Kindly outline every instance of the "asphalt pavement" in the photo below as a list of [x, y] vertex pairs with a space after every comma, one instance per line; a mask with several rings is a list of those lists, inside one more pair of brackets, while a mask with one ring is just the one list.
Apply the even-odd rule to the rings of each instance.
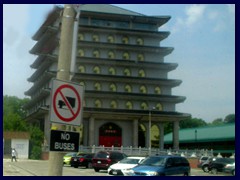
[[[20, 159], [19, 158], [17, 162], [11, 162], [11, 159], [3, 159], [3, 176], [48, 176], [48, 169], [49, 165], [47, 160], [38, 160]], [[68, 166], [63, 166], [63, 171], [62, 176], [108, 176], [107, 171], [104, 171], [96, 172], [92, 169], [87, 169], [84, 167], [75, 168]], [[224, 174], [218, 173], [220, 174], [215, 175], [208, 173], [204, 173], [201, 169], [197, 168], [192, 168], [191, 171], [191, 176], [229, 176], [228, 174]]]

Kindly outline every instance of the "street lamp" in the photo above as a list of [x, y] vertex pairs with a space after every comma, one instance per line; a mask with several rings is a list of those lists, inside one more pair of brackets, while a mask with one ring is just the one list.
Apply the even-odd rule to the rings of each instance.
[[197, 130], [195, 130], [195, 146], [198, 147], [197, 144]]
[[149, 148], [151, 148], [151, 111], [155, 109], [155, 107], [152, 107], [152, 109], [149, 109]]

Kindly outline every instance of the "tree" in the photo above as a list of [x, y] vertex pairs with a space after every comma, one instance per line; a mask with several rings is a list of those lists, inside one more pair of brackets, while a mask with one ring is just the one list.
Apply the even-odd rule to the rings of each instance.
[[224, 120], [224, 123], [235, 123], [235, 114], [230, 114], [226, 116]]
[[204, 120], [196, 118], [190, 118], [182, 121], [180, 121], [179, 125], [181, 129], [190, 128], [198, 127], [207, 126], [207, 124]]
[[23, 120], [26, 116], [26, 112], [23, 108], [23, 106], [27, 101], [28, 103], [29, 99], [20, 99], [14, 96], [7, 96], [7, 95], [3, 97], [3, 127], [4, 131], [27, 131], [28, 129], [28, 124]]
[[218, 125], [222, 125], [223, 123], [223, 119], [221, 118], [216, 118], [218, 119], [213, 120], [211, 124], [209, 125], [217, 126]]
[[26, 112], [23, 107], [29, 100], [30, 99], [20, 99], [14, 96], [9, 96], [5, 95], [3, 98], [3, 127], [4, 131], [22, 131], [29, 132], [31, 137], [30, 142], [30, 158], [36, 159], [40, 159], [41, 155], [41, 145], [43, 141], [44, 136], [42, 131], [41, 131], [39, 127], [27, 123], [24, 119], [27, 115]]

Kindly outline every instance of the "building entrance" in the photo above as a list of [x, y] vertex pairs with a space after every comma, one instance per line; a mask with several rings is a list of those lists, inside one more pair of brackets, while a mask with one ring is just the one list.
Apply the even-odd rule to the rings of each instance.
[[99, 145], [101, 145], [107, 147], [112, 147], [110, 146], [120, 147], [122, 144], [122, 129], [120, 127], [113, 123], [108, 123], [106, 124], [105, 124], [99, 128]]

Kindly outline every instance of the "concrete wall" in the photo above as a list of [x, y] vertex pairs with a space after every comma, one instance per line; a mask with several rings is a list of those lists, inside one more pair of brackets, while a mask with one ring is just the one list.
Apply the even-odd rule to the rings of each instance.
[[17, 157], [20, 158], [24, 158], [28, 159], [29, 149], [29, 140], [25, 139], [12, 139], [11, 143], [11, 147], [16, 149], [18, 157], [17, 155]]

